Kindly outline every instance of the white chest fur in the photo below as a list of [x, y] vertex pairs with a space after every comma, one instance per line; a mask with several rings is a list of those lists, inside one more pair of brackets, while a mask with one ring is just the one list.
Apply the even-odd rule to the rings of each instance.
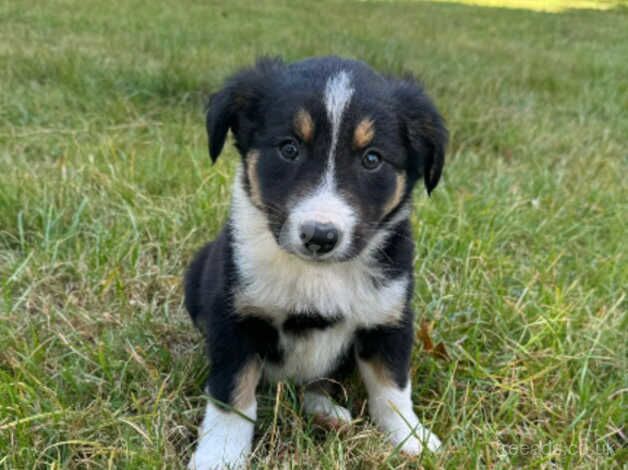
[[280, 332], [280, 346], [284, 354], [283, 361], [278, 365], [269, 362], [264, 365], [264, 376], [273, 381], [289, 378], [301, 383], [312, 381], [327, 376], [338, 365], [338, 361], [347, 351], [351, 344], [355, 328], [349, 323], [343, 322], [324, 330], [313, 330], [304, 335], [296, 336]]

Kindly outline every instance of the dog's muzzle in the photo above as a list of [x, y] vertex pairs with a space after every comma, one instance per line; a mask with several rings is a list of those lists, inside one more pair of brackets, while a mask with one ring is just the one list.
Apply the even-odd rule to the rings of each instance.
[[287, 250], [304, 259], [315, 261], [335, 261], [343, 259], [351, 247], [352, 236], [357, 220], [357, 213], [344, 199], [335, 192], [325, 187], [298, 201], [290, 211], [279, 238], [280, 244]]

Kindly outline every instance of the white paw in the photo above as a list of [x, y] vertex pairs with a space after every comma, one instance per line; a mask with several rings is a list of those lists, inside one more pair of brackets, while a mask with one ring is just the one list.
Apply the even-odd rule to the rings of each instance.
[[442, 446], [442, 443], [440, 439], [434, 434], [429, 431], [426, 430], [426, 431], [428, 435], [426, 439], [424, 437], [424, 441], [426, 444], [428, 449], [432, 452], [438, 452]]
[[219, 409], [210, 401], [207, 406], [206, 413], [199, 430], [199, 438], [197, 447], [188, 464], [188, 469], [193, 470], [238, 470], [246, 468], [249, 455], [251, 451], [254, 426], [252, 421], [256, 414], [256, 404], [242, 412], [252, 420], [248, 420], [234, 412], [230, 412]]
[[312, 413], [315, 417], [325, 422], [337, 425], [342, 425], [351, 423], [352, 417], [350, 411], [346, 408], [335, 404], [330, 407], [326, 409], [316, 413]]
[[217, 449], [202, 449], [198, 448], [193, 454], [188, 464], [188, 470], [240, 470], [246, 468], [247, 460], [247, 455], [244, 453], [234, 453], [227, 450], [222, 452]]
[[304, 408], [305, 412], [313, 416], [317, 421], [334, 427], [338, 427], [350, 423], [352, 419], [350, 411], [346, 408], [336, 404], [328, 397], [322, 394], [314, 392], [304, 392]]
[[432, 452], [436, 452], [441, 448], [442, 444], [439, 438], [428, 430], [424, 428], [419, 424], [417, 429], [411, 434], [401, 433], [397, 432], [390, 435], [391, 442], [396, 446], [401, 445], [400, 450], [404, 453], [410, 455], [420, 455], [425, 447]]

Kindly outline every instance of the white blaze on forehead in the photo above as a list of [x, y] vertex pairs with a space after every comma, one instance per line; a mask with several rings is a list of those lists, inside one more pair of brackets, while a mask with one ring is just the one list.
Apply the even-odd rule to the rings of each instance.
[[323, 99], [329, 121], [331, 125], [331, 138], [328, 161], [321, 181], [310, 193], [295, 203], [280, 236], [281, 243], [294, 249], [303, 254], [303, 244], [300, 238], [300, 226], [306, 222], [332, 223], [337, 229], [340, 235], [340, 241], [332, 253], [336, 256], [344, 255], [350, 248], [354, 228], [357, 222], [357, 211], [336, 191], [335, 172], [335, 155], [343, 114], [349, 104], [354, 91], [349, 74], [345, 70], [341, 70], [326, 81]]
[[329, 155], [329, 160], [326, 179], [333, 178], [333, 172], [335, 165], [335, 154], [342, 117], [344, 111], [348, 105], [354, 92], [349, 74], [343, 70], [328, 79], [324, 93], [324, 101], [328, 118], [330, 122], [332, 131]]

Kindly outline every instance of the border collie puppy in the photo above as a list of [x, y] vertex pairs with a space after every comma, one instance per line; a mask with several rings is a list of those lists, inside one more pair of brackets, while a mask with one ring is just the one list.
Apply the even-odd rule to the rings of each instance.
[[234, 181], [230, 218], [215, 240], [202, 248], [188, 269], [185, 281], [185, 304], [194, 322], [205, 335], [211, 367], [207, 382], [208, 404], [200, 427], [198, 445], [188, 467], [196, 469], [235, 468], [245, 467], [251, 450], [256, 416], [256, 388], [260, 379], [291, 380], [304, 386], [303, 411], [336, 426], [352, 420], [349, 411], [331, 401], [328, 384], [356, 366], [367, 389], [370, 416], [393, 444], [408, 454], [418, 454], [426, 447], [434, 452], [441, 441], [420, 423], [413, 409], [409, 372], [413, 337], [413, 247], [409, 219], [413, 186], [422, 179], [429, 194], [437, 185], [443, 166], [448, 132], [435, 106], [416, 82], [379, 75], [363, 62], [323, 56], [291, 64], [268, 58], [232, 76], [211, 100], [206, 120], [211, 160], [218, 158], [230, 129], [242, 159]]

